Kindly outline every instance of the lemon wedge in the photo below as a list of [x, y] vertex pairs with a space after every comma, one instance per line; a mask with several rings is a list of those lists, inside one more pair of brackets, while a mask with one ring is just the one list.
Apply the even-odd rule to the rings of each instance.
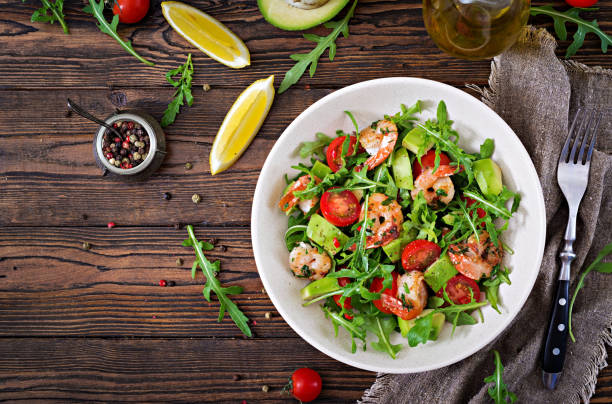
[[240, 94], [225, 117], [223, 122], [215, 138], [210, 154], [209, 162], [212, 176], [227, 169], [241, 156], [248, 147], [263, 123], [271, 107], [275, 92], [273, 85], [275, 76], [271, 75], [267, 78], [258, 80], [253, 83]]
[[207, 14], [193, 7], [183, 3], [174, 1], [166, 1], [161, 3], [163, 15], [173, 29], [189, 42], [212, 58], [227, 66], [234, 68], [241, 68], [250, 65], [250, 55], [246, 46], [240, 38], [219, 21]]

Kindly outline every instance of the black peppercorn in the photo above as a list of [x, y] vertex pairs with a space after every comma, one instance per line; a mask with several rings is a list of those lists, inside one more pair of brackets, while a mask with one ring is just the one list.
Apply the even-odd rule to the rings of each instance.
[[227, 247], [224, 245], [220, 247], [221, 252], [225, 252], [227, 251]]
[[170, 200], [172, 197], [171, 193], [167, 192], [164, 192], [162, 196], [164, 200]]
[[176, 285], [175, 281], [168, 281], [168, 286], [172, 287]]

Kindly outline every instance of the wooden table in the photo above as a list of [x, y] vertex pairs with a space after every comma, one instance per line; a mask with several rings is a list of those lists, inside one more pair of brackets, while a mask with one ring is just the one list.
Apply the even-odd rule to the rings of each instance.
[[[277, 86], [292, 64], [288, 55], [313, 48], [299, 33], [280, 31], [264, 21], [254, 1], [225, 0], [189, 2], [224, 22], [245, 41], [251, 52], [252, 66], [238, 71], [222, 66], [186, 44], [166, 23], [155, 0], [148, 17], [141, 24], [120, 27], [120, 35], [131, 40], [139, 53], [157, 63], [153, 68], [141, 64], [96, 28], [93, 18], [81, 12], [82, 4], [68, 1], [66, 7], [71, 36], [64, 35], [58, 25], [29, 22], [38, 1], [21, 2], [2, 0], [0, 26], [0, 225], [0, 400], [109, 401], [273, 402], [287, 400], [280, 391], [293, 369], [307, 365], [320, 370], [326, 386], [319, 402], [333, 403], [357, 400], [376, 375], [343, 365], [315, 350], [292, 331], [280, 317], [263, 291], [252, 256], [249, 225], [252, 196], [261, 166], [280, 133], [305, 108], [333, 90], [364, 80], [389, 76], [417, 76], [441, 81], [464, 89], [464, 83], [486, 84], [491, 63], [456, 60], [439, 52], [424, 30], [419, 1], [361, 1], [350, 26], [351, 37], [339, 40], [336, 61], [322, 60], [313, 79], [306, 78], [276, 99], [269, 116], [249, 150], [230, 170], [213, 177], [209, 174], [208, 156], [215, 133], [234, 99], [251, 82], [275, 73]], [[99, 116], [107, 116], [117, 107], [141, 107], [160, 118], [174, 91], [164, 80], [165, 73], [183, 62], [191, 51], [195, 67], [193, 108], [184, 109], [174, 125], [167, 128], [168, 154], [160, 171], [142, 184], [116, 184], [102, 177], [92, 158], [91, 141], [97, 126], [76, 116], [67, 117], [65, 101], [68, 96]], [[192, 251], [179, 245], [187, 232], [174, 226], [179, 223], [194, 223], [201, 239], [217, 238], [217, 246], [208, 257], [222, 260], [221, 282], [244, 285], [245, 292], [234, 299], [252, 320], [255, 338], [245, 339], [229, 319], [216, 323], [218, 303], [206, 303], [201, 294], [203, 279], [191, 280]], [[602, 55], [597, 41], [590, 35], [575, 61], [612, 68], [610, 55]], [[601, 371], [594, 403], [612, 401], [612, 369]], [[605, 0], [599, 13], [591, 13], [608, 33], [612, 31], [612, 0]], [[175, 287], [158, 287], [160, 278], [177, 282]], [[199, 206], [190, 201], [194, 192], [203, 196]], [[213, 87], [207, 94], [201, 90], [204, 82]], [[171, 192], [172, 200], [163, 200], [163, 192]], [[106, 228], [109, 220], [118, 223], [114, 229]], [[547, 19], [536, 19], [540, 23], [552, 28]], [[194, 163], [190, 171], [184, 169], [185, 162]], [[82, 249], [83, 242], [91, 243], [91, 250]], [[186, 262], [178, 267], [177, 257]]]

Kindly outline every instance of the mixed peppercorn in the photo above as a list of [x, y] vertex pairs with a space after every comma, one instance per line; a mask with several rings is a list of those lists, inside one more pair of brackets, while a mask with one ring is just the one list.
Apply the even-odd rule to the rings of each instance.
[[137, 166], [145, 160], [149, 152], [150, 144], [150, 138], [146, 131], [138, 123], [128, 120], [126, 121], [117, 121], [113, 123], [113, 127], [121, 134], [121, 137], [107, 129], [104, 134], [102, 147], [103, 153], [108, 162], [118, 168], [129, 169]]

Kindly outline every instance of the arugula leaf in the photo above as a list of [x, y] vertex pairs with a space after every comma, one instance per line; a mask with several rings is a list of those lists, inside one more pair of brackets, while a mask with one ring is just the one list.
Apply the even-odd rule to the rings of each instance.
[[516, 395], [508, 390], [508, 387], [504, 383], [502, 378], [504, 369], [500, 358], [499, 351], [493, 350], [495, 361], [495, 369], [493, 374], [484, 379], [484, 383], [495, 383], [495, 386], [488, 389], [489, 396], [494, 400], [495, 404], [505, 404], [509, 402], [514, 403], [517, 399]]
[[497, 271], [491, 274], [491, 277], [483, 282], [487, 299], [491, 304], [492, 308], [501, 314], [498, 305], [499, 299], [498, 294], [499, 290], [499, 286], [503, 283], [511, 284], [509, 277], [508, 269], [503, 270], [499, 269]]
[[565, 59], [572, 56], [582, 47], [586, 33], [593, 33], [600, 37], [601, 43], [601, 48], [603, 53], [607, 53], [608, 45], [612, 45], [612, 38], [602, 31], [598, 25], [596, 20], [589, 22], [583, 19], [579, 15], [580, 12], [597, 10], [597, 8], [572, 8], [563, 12], [556, 10], [550, 5], [539, 7], [531, 7], [530, 14], [534, 16], [542, 14], [551, 17], [554, 21], [554, 30], [557, 36], [561, 40], [567, 40], [567, 34], [566, 23], [568, 22], [577, 24], [577, 29], [573, 36], [573, 41], [566, 50]]
[[326, 155], [323, 151], [325, 147], [326, 147], [331, 143], [333, 139], [322, 132], [318, 132], [316, 135], [317, 140], [309, 142], [304, 142], [300, 144], [299, 150], [299, 154], [301, 158], [307, 158], [308, 156], [315, 155], [324, 161], [326, 159]]
[[489, 138], [487, 138], [480, 147], [480, 153], [479, 158], [482, 159], [489, 158], [492, 156], [494, 149], [494, 143], [493, 139]]
[[[193, 98], [191, 90], [193, 71], [193, 64], [191, 58], [191, 54], [188, 54], [187, 61], [181, 66], [166, 73], [166, 80], [177, 89], [173, 95], [175, 97], [169, 104], [161, 120], [161, 126], [165, 127], [173, 123], [176, 119], [176, 115], [180, 112], [180, 108], [186, 100], [188, 106], [192, 106], [193, 102]], [[178, 75], [182, 76], [178, 80], [174, 80], [173, 77]]]
[[205, 257], [202, 246], [208, 247], [198, 241], [194, 233], [193, 225], [186, 225], [189, 238], [183, 242], [183, 245], [189, 245], [194, 248], [196, 255], [196, 260], [192, 268], [192, 277], [194, 274], [194, 268], [200, 267], [206, 278], [206, 283], [203, 290], [203, 294], [207, 301], [211, 301], [210, 297], [211, 291], [215, 293], [220, 303], [218, 322], [222, 320], [226, 311], [227, 311], [232, 319], [238, 327], [246, 336], [251, 337], [252, 333], [248, 325], [249, 320], [244, 314], [227, 295], [234, 295], [242, 293], [242, 287], [237, 286], [223, 287], [215, 276], [220, 270], [220, 260], [212, 263]]
[[[57, 21], [61, 26], [65, 34], [69, 34], [69, 30], [67, 25], [65, 21], [65, 16], [63, 12], [63, 8], [64, 0], [56, 0], [52, 2], [51, 0], [41, 0], [42, 7], [37, 10], [32, 14], [31, 18], [31, 22], [48, 22], [53, 24]], [[23, 3], [27, 0], [22, 0]]]
[[612, 254], [612, 243], [610, 243], [604, 246], [595, 259], [586, 269], [581, 275], [571, 300], [569, 307], [569, 315], [568, 328], [570, 336], [573, 342], [577, 342], [572, 331], [572, 316], [573, 306], [578, 293], [584, 286], [584, 280], [589, 273], [594, 270], [601, 273], [612, 273], [612, 262], [600, 263], [604, 258]]
[[430, 338], [433, 331], [433, 313], [429, 313], [428, 315], [415, 319], [415, 324], [408, 332], [407, 336], [408, 342], [410, 347], [415, 347], [419, 344], [425, 344]]
[[104, 8], [104, 0], [97, 2], [94, 0], [89, 0], [89, 5], [82, 10], [86, 13], [91, 14], [98, 20], [97, 26], [102, 32], [107, 34], [117, 41], [127, 52], [131, 54], [143, 63], [150, 66], [155, 64], [145, 59], [135, 51], [129, 40], [125, 41], [121, 39], [117, 32], [117, 28], [119, 21], [119, 15], [114, 15], [111, 24], [107, 22], [103, 14]]
[[402, 348], [401, 344], [394, 345], [390, 343], [389, 336], [397, 326], [397, 322], [394, 316], [377, 316], [373, 318], [367, 318], [364, 323], [364, 327], [369, 331], [375, 334], [379, 338], [378, 342], [371, 342], [372, 347], [379, 351], [388, 353], [394, 360], [397, 354]]
[[356, 353], [356, 347], [355, 338], [359, 339], [365, 344], [366, 339], [366, 335], [365, 331], [360, 328], [363, 322], [363, 318], [360, 316], [356, 316], [352, 321], [346, 319], [338, 313], [330, 310], [326, 306], [321, 306], [322, 309], [326, 316], [326, 317], [331, 318], [332, 323], [334, 327], [335, 335], [336, 337], [338, 334], [338, 326], [341, 326], [347, 330], [351, 336], [352, 342], [352, 353]]
[[277, 92], [281, 94], [300, 79], [309, 65], [309, 71], [310, 77], [314, 76], [319, 59], [326, 50], [329, 49], [329, 58], [332, 62], [336, 53], [336, 46], [335, 41], [341, 32], [345, 38], [349, 36], [348, 23], [353, 14], [358, 0], [355, 0], [345, 17], [341, 21], [328, 22], [324, 24], [326, 28], [333, 28], [333, 30], [328, 36], [324, 37], [313, 34], [303, 34], [304, 38], [317, 43], [317, 45], [312, 51], [307, 54], [292, 54], [289, 58], [297, 62], [285, 75]]

